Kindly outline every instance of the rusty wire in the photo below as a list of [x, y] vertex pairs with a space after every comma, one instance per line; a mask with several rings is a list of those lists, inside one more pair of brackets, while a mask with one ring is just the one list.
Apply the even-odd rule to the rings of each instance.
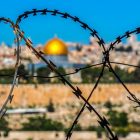
[[[6, 112], [6, 105], [9, 101], [11, 104], [13, 97], [13, 92], [16, 81], [19, 77], [28, 77], [49, 78], [58, 78], [64, 85], [68, 85], [73, 91], [72, 93], [76, 96], [78, 100], [82, 100], [84, 104], [81, 108], [81, 109], [77, 115], [70, 129], [67, 134], [66, 140], [70, 139], [72, 135], [74, 127], [77, 125], [79, 118], [85, 109], [86, 108], [88, 109], [90, 113], [93, 112], [95, 113], [99, 120], [97, 120], [99, 124], [109, 135], [108, 139], [113, 140], [118, 140], [118, 138], [111, 129], [109, 123], [105, 117], [100, 115], [98, 111], [96, 110], [94, 106], [89, 103], [89, 99], [91, 98], [101, 79], [104, 74], [104, 68], [108, 68], [110, 72], [112, 72], [114, 75], [122, 85], [127, 91], [129, 95], [128, 99], [138, 104], [137, 108], [138, 107], [140, 106], [140, 100], [132, 93], [130, 91], [117, 74], [114, 70], [112, 66], [112, 64], [129, 66], [130, 67], [140, 68], [140, 66], [132, 65], [119, 62], [114, 62], [110, 61], [110, 55], [111, 51], [115, 48], [115, 45], [121, 42], [123, 38], [129, 38], [131, 34], [135, 33], [139, 34], [140, 32], [140, 28], [136, 28], [135, 30], [131, 31], [127, 31], [124, 35], [117, 37], [117, 39], [112, 43], [110, 45], [108, 49], [105, 47], [105, 43], [103, 39], [99, 37], [97, 31], [89, 27], [89, 25], [84, 22], [81, 21], [78, 17], [70, 15], [70, 14], [56, 10], [51, 10], [45, 9], [41, 10], [33, 9], [34, 10], [24, 12], [24, 13], [19, 16], [18, 17], [15, 23], [15, 24], [9, 19], [4, 18], [0, 18], [1, 19], [0, 21], [5, 21], [5, 22], [10, 24], [13, 29], [15, 33], [17, 46], [16, 57], [17, 55], [17, 60], [14, 77], [13, 83], [8, 97], [7, 98], [3, 106], [2, 106], [0, 114], [3, 116]], [[56, 65], [51, 61], [46, 59], [42, 54], [42, 52], [38, 52], [33, 46], [33, 44], [29, 39], [25, 37], [25, 32], [21, 30], [20, 26], [19, 24], [25, 19], [34, 16], [44, 15], [48, 15], [49, 14], [53, 16], [58, 16], [64, 19], [69, 19], [76, 23], [77, 23], [85, 30], [89, 31], [92, 36], [97, 38], [97, 42], [102, 49], [103, 58], [101, 63], [95, 64], [77, 69], [75, 69], [75, 71], [71, 73], [61, 74], [58, 70]], [[23, 40], [25, 42], [27, 47], [33, 52], [36, 57], [40, 59], [48, 66], [50, 70], [56, 74], [56, 75], [51, 77], [45, 76], [40, 76], [19, 74], [17, 73], [19, 64], [20, 62], [20, 42]], [[68, 81], [65, 77], [66, 76], [78, 73], [79, 71], [90, 68], [91, 67], [95, 67], [98, 66], [102, 66], [102, 69], [97, 80], [92, 89], [87, 99], [84, 97], [82, 92], [78, 86], [74, 88], [73, 84]], [[7, 76], [11, 77], [14, 75], [0, 75], [1, 76]]]

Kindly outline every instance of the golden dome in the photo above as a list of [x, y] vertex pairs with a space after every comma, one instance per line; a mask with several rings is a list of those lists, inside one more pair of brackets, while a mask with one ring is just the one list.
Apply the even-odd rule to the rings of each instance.
[[48, 41], [44, 47], [43, 50], [44, 54], [49, 55], [67, 55], [68, 54], [68, 50], [66, 44], [61, 40], [55, 37], [54, 39]]

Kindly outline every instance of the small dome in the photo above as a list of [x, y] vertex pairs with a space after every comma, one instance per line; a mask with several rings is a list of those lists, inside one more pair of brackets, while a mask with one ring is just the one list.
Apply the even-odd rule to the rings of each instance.
[[43, 49], [44, 54], [49, 55], [67, 55], [68, 54], [68, 50], [66, 44], [61, 40], [56, 37], [48, 41], [45, 45]]

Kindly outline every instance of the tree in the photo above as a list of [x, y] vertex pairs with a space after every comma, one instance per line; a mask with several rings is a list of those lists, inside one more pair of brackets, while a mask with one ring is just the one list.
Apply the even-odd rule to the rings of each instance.
[[78, 124], [74, 127], [74, 131], [81, 131], [82, 129], [81, 125], [79, 124]]
[[[22, 64], [21, 64], [18, 69], [18, 70], [17, 74], [22, 76], [20, 77], [24, 80], [28, 81], [29, 83], [29, 79], [25, 76], [29, 74], [29, 71], [24, 68], [26, 67]], [[20, 82], [22, 82], [21, 80]]]
[[[39, 68], [38, 68], [36, 72], [37, 72], [37, 76], [47, 76], [45, 77], [49, 76], [50, 72], [50, 69], [47, 67], [41, 67]], [[50, 79], [46, 78], [37, 78], [38, 82], [41, 83], [46, 83], [50, 81]]]
[[82, 71], [81, 70], [81, 75], [83, 83], [87, 83], [96, 82], [96, 80], [98, 77], [101, 70], [100, 68], [88, 68], [90, 69], [86, 69]]
[[103, 105], [109, 109], [112, 109], [112, 105], [113, 106], [111, 102], [109, 101], [108, 101]]
[[66, 74], [65, 69], [63, 67], [59, 67], [58, 70], [61, 74]]
[[[134, 77], [133, 81], [138, 82], [140, 82], [140, 69], [138, 68], [136, 68], [134, 72]], [[138, 65], [139, 67], [140, 65], [140, 61]]]
[[23, 125], [22, 130], [29, 131], [63, 131], [64, 129], [64, 127], [62, 123], [55, 121], [54, 121], [50, 119], [47, 119], [44, 115], [43, 117], [39, 116], [37, 117], [30, 117], [28, 121], [28, 122], [21, 124]]
[[50, 112], [55, 112], [54, 104], [53, 103], [51, 99], [47, 107], [49, 113]]
[[0, 82], [3, 84], [8, 84], [12, 83], [13, 79], [13, 77], [15, 70], [14, 68], [6, 69], [5, 68], [0, 70], [0, 75], [10, 75], [8, 76], [4, 76], [0, 77]]
[[9, 131], [11, 130], [8, 125], [9, 125], [8, 121], [4, 118], [3, 118], [1, 119], [0, 120], [0, 131], [4, 131], [4, 135], [5, 137], [8, 136]]
[[128, 126], [128, 118], [127, 113], [123, 112], [120, 113], [116, 111], [112, 110], [111, 109], [108, 113], [109, 119], [110, 124], [115, 127], [124, 127]]

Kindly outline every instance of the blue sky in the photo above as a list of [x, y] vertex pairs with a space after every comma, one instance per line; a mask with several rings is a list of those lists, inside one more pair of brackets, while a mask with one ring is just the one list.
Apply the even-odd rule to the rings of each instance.
[[[3, 17], [3, 16], [8, 17], [15, 21], [17, 16], [25, 11], [33, 9], [33, 8], [42, 9], [46, 8], [51, 9], [58, 9], [58, 10], [70, 13], [70, 14], [78, 16], [81, 20], [85, 22], [98, 31], [100, 36], [106, 41], [109, 42], [113, 40], [119, 35], [123, 33], [128, 30], [130, 30], [139, 26], [140, 26], [140, 13], [139, 9], [140, 1], [138, 0], [82, 0], [5, 0], [1, 1], [0, 8], [0, 16]], [[43, 17], [39, 16], [37, 17], [32, 17], [29, 19], [24, 20], [21, 24], [21, 28], [25, 31], [27, 37], [30, 37], [35, 44], [41, 43], [45, 43], [48, 39], [52, 38], [55, 34], [62, 39], [66, 41], [72, 41], [82, 43], [89, 43], [89, 32], [83, 31], [79, 26], [74, 23], [70, 21], [64, 21], [63, 19], [50, 16]], [[8, 44], [11, 44], [14, 37], [9, 27], [6, 25], [0, 24], [0, 42], [4, 41]]]

